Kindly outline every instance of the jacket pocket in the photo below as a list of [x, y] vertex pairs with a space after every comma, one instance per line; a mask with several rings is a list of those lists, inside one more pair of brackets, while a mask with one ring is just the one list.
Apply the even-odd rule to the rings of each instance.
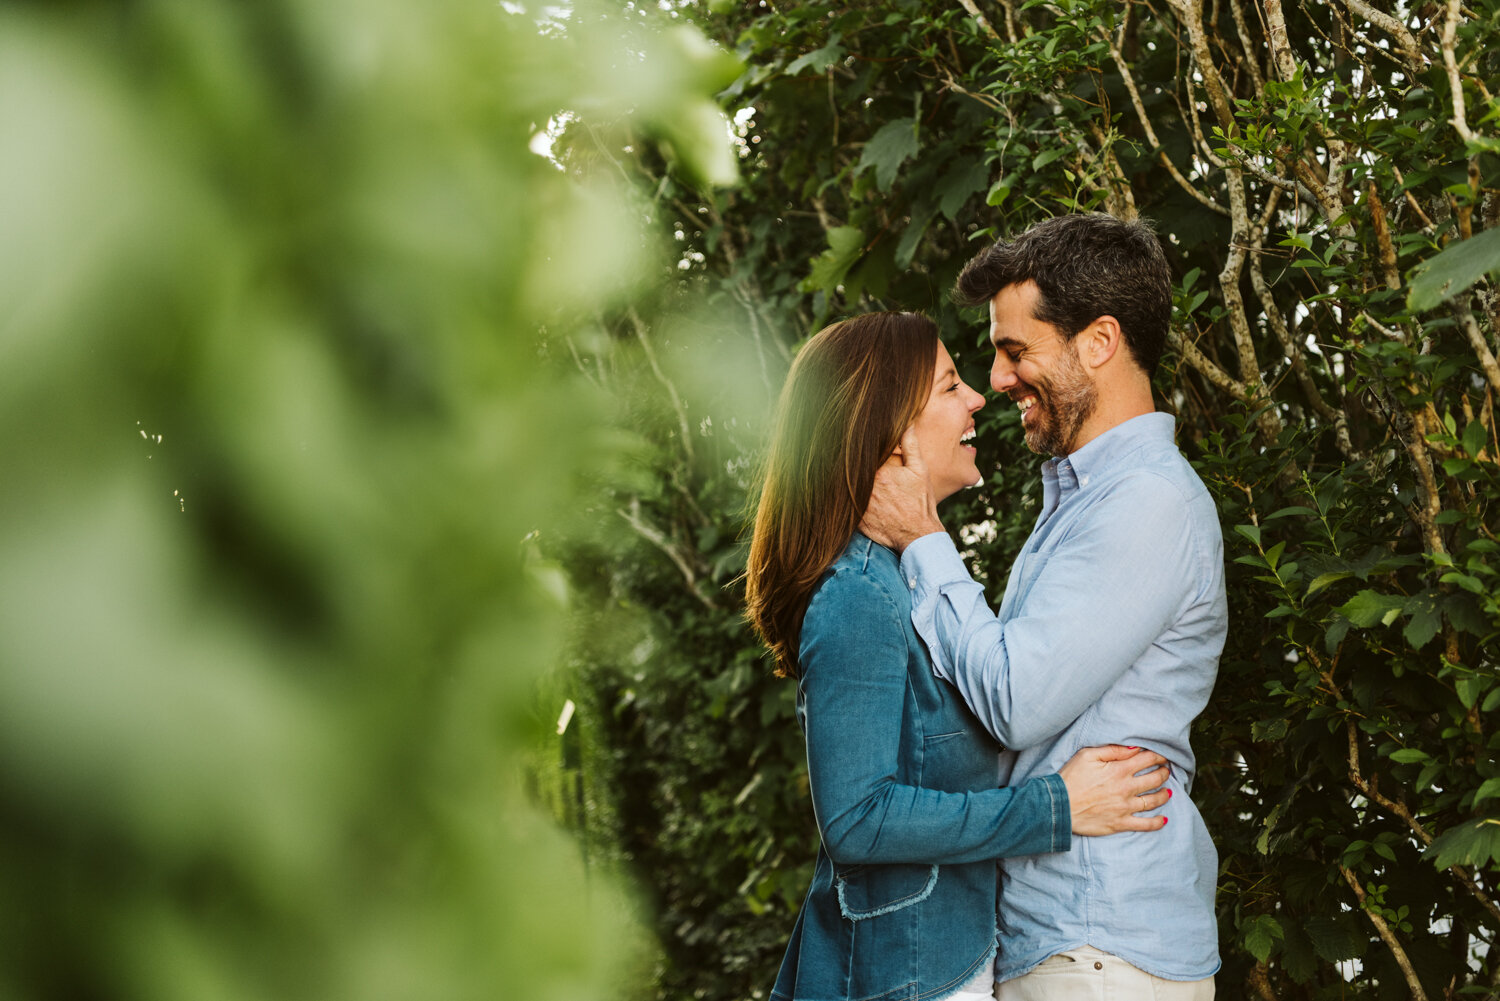
[[852, 921], [864, 920], [893, 912], [924, 900], [932, 894], [938, 878], [939, 866], [935, 864], [874, 864], [839, 868], [836, 874], [837, 895], [842, 916]]

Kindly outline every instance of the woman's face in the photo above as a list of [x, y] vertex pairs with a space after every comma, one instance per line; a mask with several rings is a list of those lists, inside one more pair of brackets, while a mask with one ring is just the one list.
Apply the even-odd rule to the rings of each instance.
[[939, 342], [931, 392], [926, 406], [913, 423], [922, 459], [925, 463], [936, 499], [941, 501], [959, 490], [976, 484], [981, 478], [976, 463], [976, 449], [967, 443], [974, 435], [973, 414], [984, 405], [984, 398], [961, 380], [946, 347]]

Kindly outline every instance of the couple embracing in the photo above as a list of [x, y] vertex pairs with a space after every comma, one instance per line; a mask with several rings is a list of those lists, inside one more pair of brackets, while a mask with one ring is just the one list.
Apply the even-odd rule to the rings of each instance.
[[785, 675], [795, 678], [820, 846], [814, 876], [771, 996], [774, 1001], [1051, 1001], [1055, 999], [1212, 999], [1218, 962], [1214, 904], [1217, 852], [1189, 795], [1195, 766], [1188, 728], [1209, 698], [1227, 628], [1221, 541], [1212, 500], [1173, 442], [1174, 418], [1154, 411], [1150, 381], [1164, 348], [1172, 308], [1169, 267], [1147, 226], [1098, 214], [1057, 217], [979, 254], [959, 276], [958, 300], [990, 308], [991, 387], [1019, 408], [1028, 446], [1044, 456], [1042, 511], [1011, 571], [999, 611], [991, 609], [938, 518], [937, 504], [980, 479], [972, 416], [986, 401], [960, 379], [932, 321], [908, 312], [863, 315], [823, 329], [800, 350], [781, 398], [747, 568], [748, 613]]

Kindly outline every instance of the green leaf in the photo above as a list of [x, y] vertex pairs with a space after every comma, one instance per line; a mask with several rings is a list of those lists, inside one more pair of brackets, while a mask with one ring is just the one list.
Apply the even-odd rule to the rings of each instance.
[[1420, 649], [1434, 637], [1441, 629], [1442, 618], [1437, 600], [1438, 595], [1430, 591], [1425, 591], [1408, 599], [1405, 604], [1404, 612], [1410, 618], [1403, 632], [1403, 636], [1413, 649]]
[[1284, 719], [1258, 721], [1252, 724], [1251, 731], [1252, 740], [1256, 742], [1275, 742], [1284, 739], [1288, 731], [1288, 721]]
[[876, 172], [876, 181], [880, 190], [888, 191], [901, 165], [919, 152], [919, 146], [915, 119], [908, 117], [890, 121], [879, 129], [865, 145], [856, 173], [860, 173], [873, 166]]
[[1455, 692], [1465, 709], [1472, 709], [1478, 700], [1479, 696], [1487, 686], [1487, 679], [1471, 674], [1459, 677], [1455, 681]]
[[1351, 577], [1352, 573], [1348, 571], [1335, 571], [1317, 575], [1309, 585], [1306, 593], [1306, 597], [1310, 597], [1316, 592], [1339, 580]]
[[1471, 456], [1477, 458], [1484, 449], [1487, 442], [1487, 430], [1481, 421], [1475, 419], [1468, 422], [1462, 440], [1464, 451]]
[[1475, 806], [1488, 799], [1500, 797], [1500, 777], [1493, 777], [1486, 780], [1475, 793], [1473, 802]]
[[1003, 179], [994, 184], [990, 189], [986, 198], [986, 204], [990, 206], [999, 206], [1004, 202], [1011, 192], [1011, 186]]
[[1264, 520], [1269, 521], [1284, 517], [1288, 517], [1294, 515], [1303, 515], [1316, 517], [1318, 512], [1306, 506], [1295, 505], [1282, 508], [1267, 516]]
[[902, 233], [895, 252], [895, 264], [898, 269], [905, 270], [909, 265], [922, 238], [936, 213], [936, 209], [929, 204], [923, 204], [913, 211], [910, 221]]
[[1353, 914], [1340, 914], [1332, 916], [1313, 916], [1306, 920], [1303, 927], [1319, 957], [1328, 962], [1335, 962], [1365, 956], [1369, 940], [1365, 928]]
[[1425, 752], [1416, 748], [1400, 748], [1389, 755], [1390, 760], [1400, 763], [1418, 763], [1430, 760], [1430, 756]]
[[1327, 626], [1324, 641], [1325, 650], [1329, 655], [1333, 655], [1346, 636], [1351, 623], [1343, 617], [1330, 622]]
[[1487, 273], [1500, 270], [1500, 228], [1486, 230], [1466, 240], [1453, 242], [1444, 250], [1420, 264], [1414, 269], [1407, 299], [1408, 307], [1413, 312], [1428, 310], [1465, 291]]
[[969, 158], [956, 163], [939, 181], [936, 189], [940, 199], [939, 210], [950, 220], [956, 219], [957, 214], [973, 194], [988, 187], [989, 170], [984, 162], [976, 158]]
[[802, 291], [833, 290], [843, 281], [849, 270], [862, 254], [864, 240], [864, 233], [858, 227], [838, 227], [827, 232], [829, 249], [814, 260], [811, 273], [799, 286]]
[[1360, 592], [1337, 610], [1357, 627], [1369, 628], [1379, 623], [1389, 625], [1405, 606], [1406, 598], [1400, 595], [1381, 594], [1371, 590], [1365, 590]]
[[1246, 948], [1260, 962], [1264, 963], [1268, 961], [1276, 942], [1284, 939], [1284, 933], [1280, 923], [1274, 916], [1258, 915], [1241, 925], [1242, 938]]
[[1443, 611], [1454, 628], [1466, 633], [1479, 636], [1486, 636], [1492, 628], [1488, 619], [1472, 594], [1465, 592], [1456, 592], [1447, 596], [1443, 603]]
[[843, 58], [846, 52], [841, 43], [841, 34], [835, 32], [824, 46], [801, 56], [787, 66], [785, 72], [787, 76], [800, 76], [804, 71], [821, 75], [834, 63]]
[[1261, 543], [1261, 531], [1259, 527], [1254, 525], [1236, 525], [1233, 530], [1258, 547]]
[[1035, 157], [1032, 162], [1032, 170], [1036, 171], [1071, 152], [1071, 148], [1067, 146], [1061, 146], [1044, 150]]
[[1467, 591], [1480, 596], [1486, 595], [1486, 590], [1482, 581], [1470, 575], [1455, 571], [1445, 574], [1440, 578], [1440, 582], [1455, 584]]
[[1477, 866], [1488, 866], [1500, 859], [1500, 819], [1485, 818], [1460, 823], [1441, 834], [1425, 850], [1424, 855], [1440, 870], [1454, 865]]

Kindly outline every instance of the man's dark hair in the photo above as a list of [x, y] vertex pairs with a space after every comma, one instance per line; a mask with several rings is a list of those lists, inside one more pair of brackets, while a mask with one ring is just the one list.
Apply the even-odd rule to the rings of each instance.
[[1058, 327], [1065, 339], [1071, 339], [1099, 316], [1113, 315], [1119, 322], [1131, 355], [1149, 377], [1154, 374], [1164, 350], [1171, 317], [1171, 276], [1165, 255], [1151, 227], [1143, 221], [1125, 222], [1104, 213], [1058, 216], [1044, 221], [1009, 242], [998, 242], [972, 259], [959, 276], [953, 296], [960, 305], [981, 306], [1007, 286], [1034, 280], [1040, 291], [1034, 318]]

